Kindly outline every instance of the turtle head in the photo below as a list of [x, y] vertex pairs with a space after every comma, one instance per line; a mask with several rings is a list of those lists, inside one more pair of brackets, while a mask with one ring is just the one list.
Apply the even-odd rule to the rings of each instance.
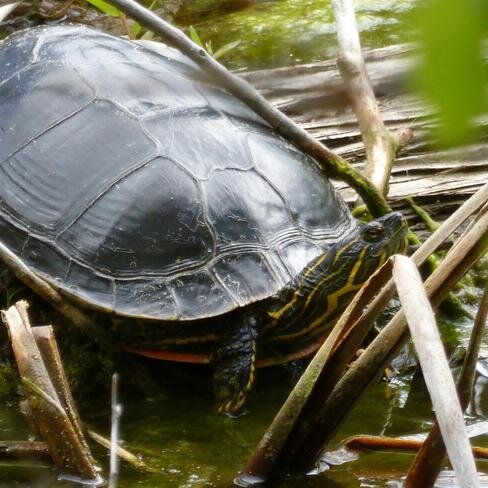
[[408, 228], [405, 220], [400, 213], [393, 212], [361, 226], [342, 240], [334, 247], [329, 266], [328, 274], [341, 269], [344, 274], [348, 276], [348, 282], [353, 285], [360, 285], [364, 282], [393, 254], [406, 252], [407, 246], [406, 236]]

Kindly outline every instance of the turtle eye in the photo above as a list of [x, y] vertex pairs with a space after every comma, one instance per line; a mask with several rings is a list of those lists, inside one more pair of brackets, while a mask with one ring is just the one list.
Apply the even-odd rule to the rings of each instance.
[[371, 223], [373, 224], [368, 224], [367, 228], [365, 230], [364, 235], [364, 239], [368, 242], [375, 242], [379, 240], [383, 237], [384, 233], [384, 229], [381, 225], [376, 223]]

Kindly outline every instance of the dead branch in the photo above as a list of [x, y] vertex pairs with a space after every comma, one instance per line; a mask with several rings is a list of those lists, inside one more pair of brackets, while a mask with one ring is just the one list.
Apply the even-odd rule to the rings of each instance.
[[84, 443], [79, 438], [62, 406], [58, 396], [50, 379], [40, 352], [33, 335], [27, 315], [27, 303], [21, 301], [7, 310], [1, 312], [3, 321], [7, 328], [21, 378], [29, 401], [30, 411], [42, 437], [46, 443], [52, 460], [60, 470], [67, 471], [87, 479], [94, 480], [98, 478], [98, 474], [92, 462], [92, 458]]
[[[418, 270], [410, 258], [403, 256], [396, 256], [393, 268], [393, 274], [401, 303], [422, 370], [426, 385], [430, 395], [438, 424], [451, 462], [461, 487], [471, 488], [479, 486], [478, 476], [469, 441], [464, 428], [463, 409], [460, 403], [431, 305], [430, 304]], [[414, 486], [433, 487], [433, 483], [429, 485], [418, 483]]]
[[[405, 481], [405, 488], [414, 488], [418, 486], [433, 486], [440, 472], [445, 454], [445, 447], [441, 436], [438, 422], [436, 422], [418, 452], [410, 468]], [[480, 348], [482, 335], [486, 322], [488, 311], [488, 288], [486, 288], [483, 295], [474, 324], [462, 370], [457, 382], [457, 389], [462, 409], [465, 410], [469, 403], [473, 389], [475, 377], [475, 370]]]
[[374, 186], [385, 196], [388, 192], [388, 184], [392, 164], [398, 149], [409, 141], [413, 135], [410, 130], [405, 130], [395, 135], [390, 132], [383, 123], [374, 92], [371, 85], [362, 53], [353, 4], [351, 0], [334, 0], [332, 3], [336, 20], [337, 35], [340, 52], [338, 59], [338, 66], [346, 86], [346, 91], [350, 99], [357, 118], [366, 152], [367, 162], [365, 170], [365, 174]]
[[[354, 328], [358, 338], [368, 330], [381, 311], [394, 294], [394, 285], [391, 279], [369, 305], [363, 301], [369, 294], [366, 288], [380, 286], [380, 281], [375, 277], [376, 283], [370, 282], [358, 293], [320, 349], [280, 410], [248, 461], [243, 472], [265, 479], [274, 471], [281, 469], [281, 474], [286, 474], [293, 457], [302, 447], [303, 439], [307, 437], [320, 417], [321, 407], [330, 388], [330, 377], [335, 384], [335, 372], [341, 369], [340, 363], [330, 359], [333, 351], [339, 352], [337, 337], [345, 334], [348, 327]], [[474, 212], [488, 200], [488, 183], [468, 200], [416, 251], [412, 257], [418, 266], [458, 227]], [[326, 382], [322, 385], [315, 387], [319, 382], [319, 376]], [[332, 371], [325, 366], [333, 364]], [[362, 314], [357, 312], [365, 308]]]

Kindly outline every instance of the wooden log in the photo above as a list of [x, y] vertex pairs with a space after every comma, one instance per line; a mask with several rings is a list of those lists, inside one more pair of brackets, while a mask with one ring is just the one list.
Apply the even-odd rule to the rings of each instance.
[[0, 459], [5, 460], [29, 460], [52, 461], [46, 443], [37, 441], [0, 441]]
[[[76, 434], [86, 453], [91, 457], [90, 450], [82, 432], [80, 419], [68, 383], [57, 344], [54, 336], [54, 332], [52, 326], [39, 326], [32, 328], [33, 334], [49, 376], [60, 403], [67, 415]], [[95, 462], [92, 457], [91, 462]]]
[[7, 328], [21, 378], [29, 402], [32, 415], [43, 439], [47, 444], [50, 456], [58, 469], [72, 473], [83, 478], [93, 480], [98, 479], [98, 473], [92, 462], [91, 456], [79, 439], [61, 403], [50, 379], [34, 337], [27, 316], [27, 303], [22, 301], [6, 310], [1, 311], [3, 321]]

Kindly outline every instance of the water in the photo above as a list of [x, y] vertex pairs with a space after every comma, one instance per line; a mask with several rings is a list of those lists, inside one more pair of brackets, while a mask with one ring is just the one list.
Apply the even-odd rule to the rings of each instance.
[[[229, 487], [287, 395], [297, 377], [299, 368], [291, 365], [260, 370], [256, 387], [252, 393], [244, 414], [234, 420], [215, 414], [213, 410], [209, 370], [199, 367], [165, 365], [157, 368], [160, 387], [144, 394], [127, 386], [120, 391], [123, 410], [121, 427], [123, 446], [144, 460], [153, 472], [143, 474], [122, 462], [119, 488], [192, 487]], [[424, 432], [432, 425], [432, 414], [429, 399], [420, 381], [411, 381], [408, 375], [389, 383], [382, 381], [373, 385], [357, 406], [332, 443], [331, 449], [335, 449], [343, 439], [356, 434], [381, 434], [393, 436]], [[276, 488], [321, 487], [387, 487], [404, 475], [412, 459], [412, 455], [403, 453], [362, 453], [356, 460], [336, 465], [316, 476], [306, 476], [271, 485]], [[0, 488], [15, 486], [21, 487], [66, 488], [74, 485], [56, 481], [55, 474], [50, 469], [23, 462], [15, 465], [4, 463], [0, 472]], [[96, 397], [79, 394], [77, 399], [85, 426], [109, 437], [109, 392], [102, 392]], [[15, 404], [0, 408], [1, 437], [5, 439], [27, 439], [29, 432]], [[94, 455], [108, 473], [108, 452], [92, 443]], [[481, 398], [482, 411], [486, 412], [488, 404]]]
[[[221, 60], [231, 68], [246, 68], [250, 69], [276, 67], [322, 60], [336, 54], [335, 24], [330, 0], [287, 0], [242, 2], [232, 2], [209, 0], [187, 0], [176, 20], [182, 26], [193, 25], [203, 42], [210, 41], [214, 50], [230, 42], [240, 41], [240, 45]], [[362, 43], [364, 47], [378, 47], [412, 40], [413, 27], [411, 21], [412, 15], [419, 4], [418, 0], [357, 0], [355, 4]], [[212, 4], [220, 4], [220, 10], [210, 10]]]

